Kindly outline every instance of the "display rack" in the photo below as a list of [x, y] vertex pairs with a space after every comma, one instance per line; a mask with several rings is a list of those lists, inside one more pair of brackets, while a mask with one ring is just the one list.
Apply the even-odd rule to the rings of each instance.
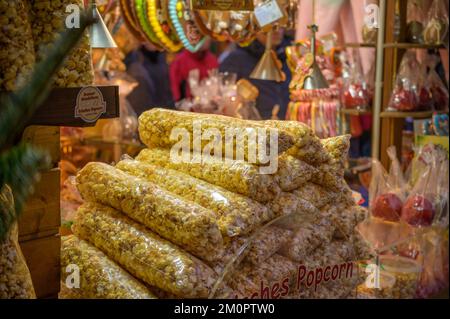
[[[405, 52], [409, 49], [431, 49], [435, 50], [446, 49], [443, 45], [434, 45], [406, 43], [407, 17], [407, 1], [393, 0], [380, 0], [380, 17], [377, 44], [375, 95], [373, 114], [372, 156], [379, 159], [384, 166], [388, 169], [390, 162], [387, 152], [382, 151], [392, 145], [396, 146], [397, 152], [399, 156], [402, 144], [402, 133], [406, 118], [422, 119], [431, 117], [434, 112], [394, 112], [386, 111], [394, 85], [398, 69], [402, 58]], [[395, 40], [395, 26], [396, 14], [398, 14], [400, 19], [400, 31], [399, 38]]]

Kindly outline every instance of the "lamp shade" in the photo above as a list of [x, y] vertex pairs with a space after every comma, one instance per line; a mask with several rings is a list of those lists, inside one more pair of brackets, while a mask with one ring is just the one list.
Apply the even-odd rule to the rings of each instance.
[[92, 48], [116, 48], [117, 46], [114, 40], [104, 22], [95, 4], [93, 4], [92, 7], [93, 12], [93, 16], [96, 21], [90, 28], [90, 40]]
[[311, 75], [306, 77], [304, 81], [303, 89], [305, 90], [324, 89], [329, 88], [327, 81], [323, 75], [320, 69], [316, 63], [314, 63], [312, 67], [313, 70]]
[[266, 50], [255, 68], [252, 72], [250, 78], [254, 79], [265, 80], [270, 80], [278, 82], [283, 82], [286, 78], [284, 73], [281, 69], [281, 63], [273, 50], [268, 51]]

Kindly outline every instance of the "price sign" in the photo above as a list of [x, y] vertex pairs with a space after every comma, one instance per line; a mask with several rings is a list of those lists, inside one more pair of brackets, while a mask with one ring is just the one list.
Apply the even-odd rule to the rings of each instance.
[[278, 4], [277, 0], [269, 0], [264, 2], [260, 5], [255, 8], [254, 12], [256, 19], [258, 23], [261, 28], [265, 26], [276, 22], [284, 17], [285, 15], [283, 11]]

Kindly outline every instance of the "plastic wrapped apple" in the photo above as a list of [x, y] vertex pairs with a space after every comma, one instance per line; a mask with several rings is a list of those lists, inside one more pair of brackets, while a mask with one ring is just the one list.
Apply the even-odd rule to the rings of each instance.
[[377, 196], [373, 204], [372, 209], [372, 215], [375, 217], [394, 222], [399, 220], [402, 212], [402, 208], [403, 204], [399, 197], [392, 193], [388, 193]]
[[414, 91], [412, 90], [407, 90], [403, 88], [396, 88], [393, 92], [390, 105], [393, 108], [399, 111], [413, 111], [417, 109], [417, 97]]
[[405, 203], [402, 210], [401, 216], [404, 221], [411, 225], [416, 227], [423, 226], [431, 226], [435, 213], [432, 203], [428, 199], [421, 195], [415, 195], [409, 197]]
[[431, 110], [433, 107], [433, 100], [429, 89], [425, 87], [423, 87], [420, 89], [419, 98], [418, 96], [419, 102], [419, 109], [422, 110]]

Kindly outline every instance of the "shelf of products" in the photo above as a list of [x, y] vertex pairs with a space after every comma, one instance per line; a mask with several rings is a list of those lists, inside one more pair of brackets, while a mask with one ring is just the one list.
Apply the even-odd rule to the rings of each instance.
[[345, 48], [376, 48], [376, 44], [374, 43], [344, 43], [342, 46]]
[[347, 115], [359, 116], [362, 115], [371, 115], [372, 113], [372, 111], [371, 110], [367, 110], [349, 109], [341, 109], [341, 113]]
[[422, 44], [410, 43], [385, 43], [383, 48], [387, 48], [406, 49], [444, 49], [446, 48], [443, 44], [439, 45]]
[[380, 114], [381, 118], [407, 118], [422, 119], [431, 118], [434, 113], [443, 114], [449, 113], [447, 112], [441, 111], [435, 112], [431, 111], [413, 112], [405, 112], [389, 111], [385, 111]]

